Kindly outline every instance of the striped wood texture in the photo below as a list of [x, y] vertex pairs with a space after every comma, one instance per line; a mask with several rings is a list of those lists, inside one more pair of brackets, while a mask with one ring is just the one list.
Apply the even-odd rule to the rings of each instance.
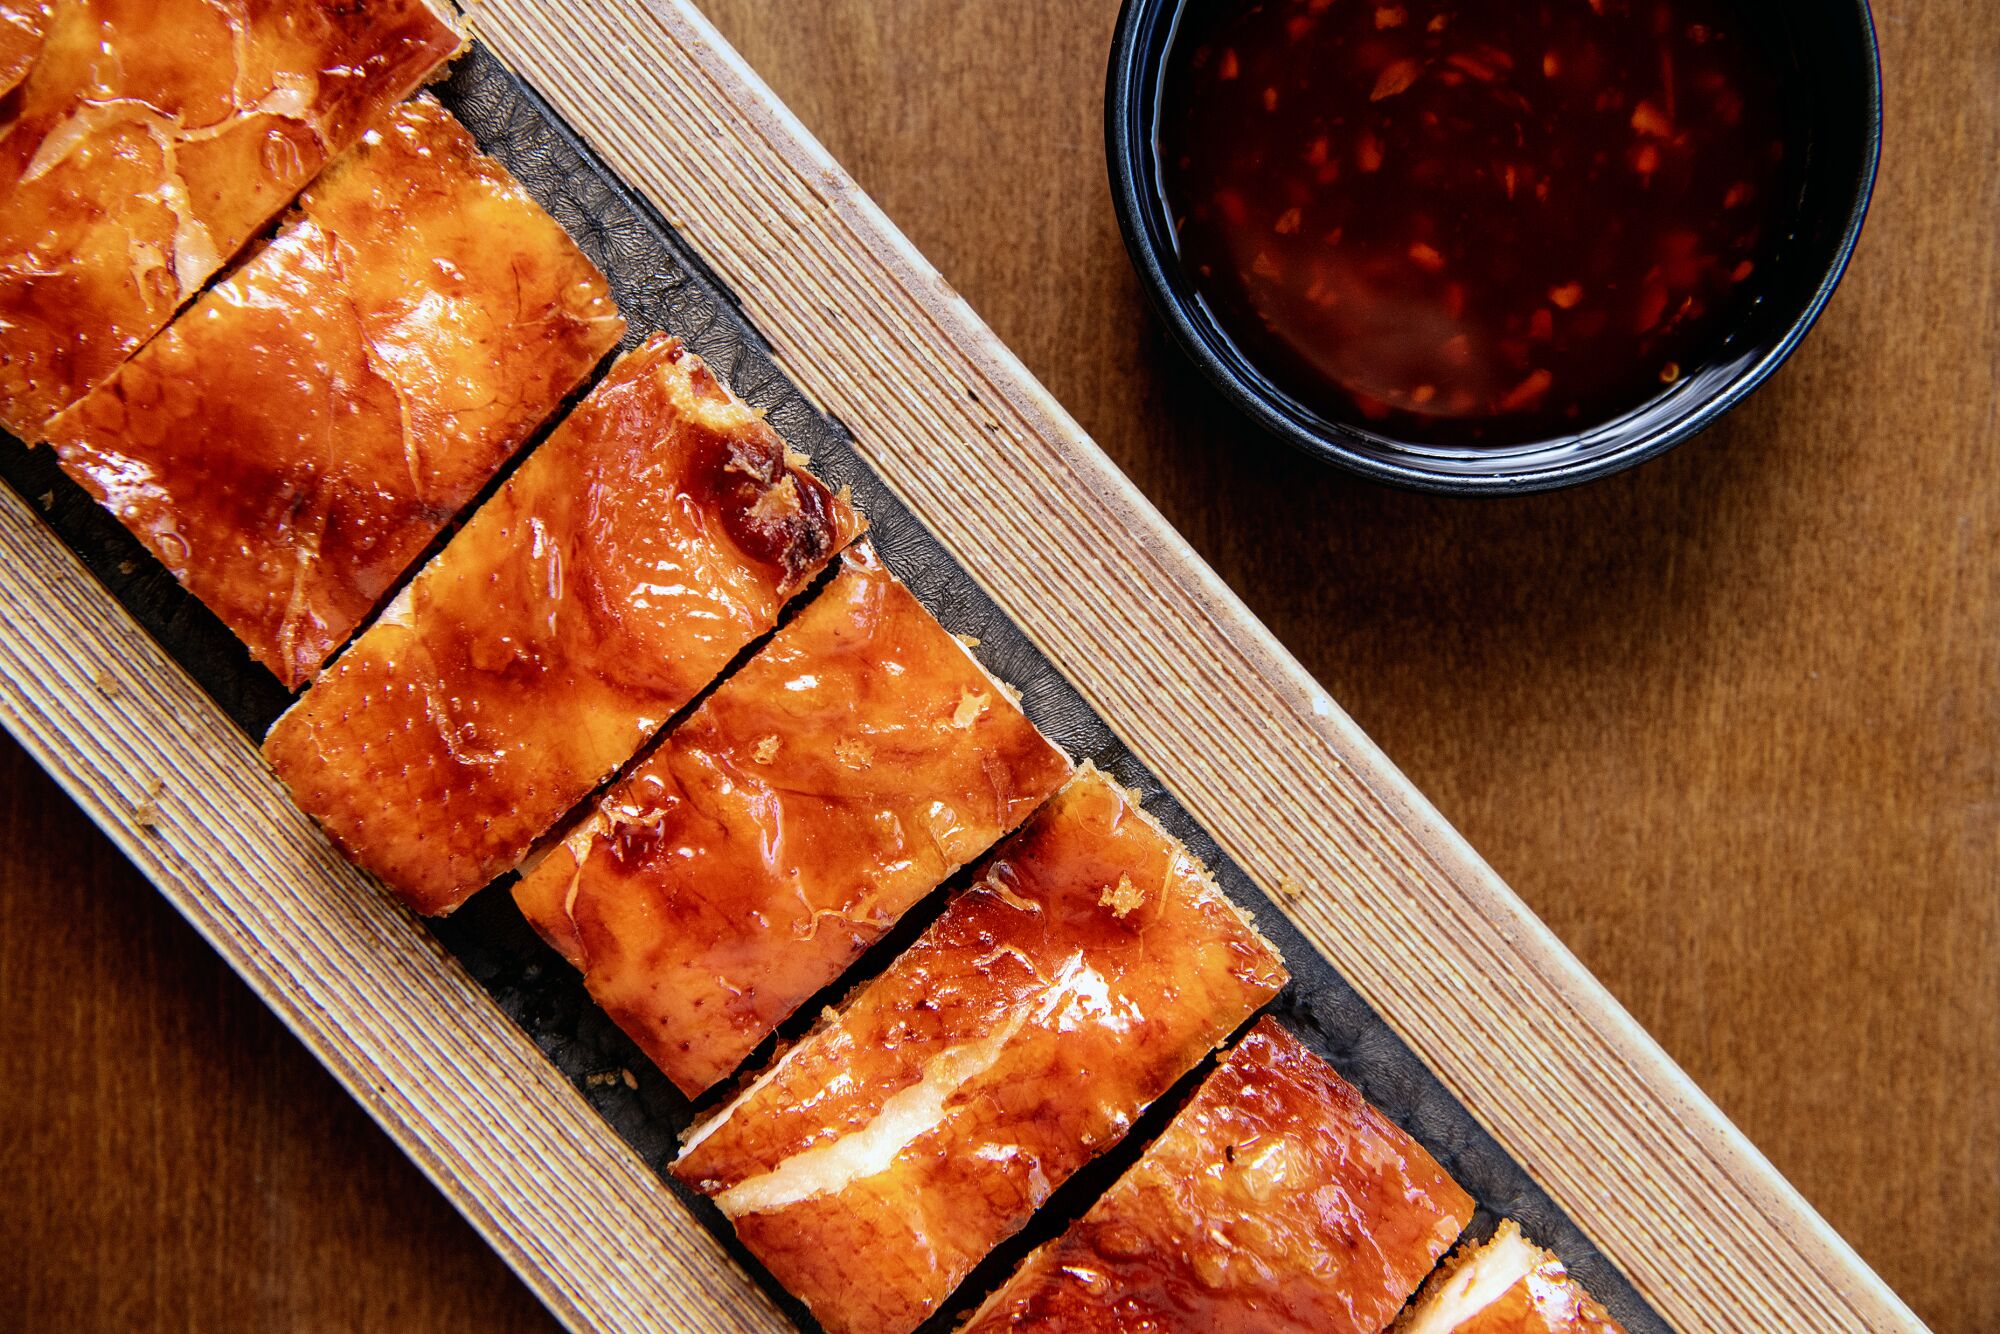
[[[1228, 592], [684, 0], [491, 0], [473, 13], [477, 32], [676, 225], [737, 292], [801, 387], [855, 428], [868, 459], [1162, 779], [1670, 1321], [1687, 1330], [1920, 1329], [1911, 1315], [1494, 876]], [[783, 1328], [781, 1318], [717, 1245], [424, 930], [333, 854], [264, 768], [253, 747], [14, 494], [0, 490], [0, 718], [296, 1032], [564, 1320], [577, 1329]]]

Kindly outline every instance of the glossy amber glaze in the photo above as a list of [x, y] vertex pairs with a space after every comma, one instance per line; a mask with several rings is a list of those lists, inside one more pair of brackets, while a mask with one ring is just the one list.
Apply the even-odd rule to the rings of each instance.
[[1429, 1155], [1287, 1031], [1266, 1018], [1222, 1063], [1144, 1156], [1062, 1238], [1038, 1249], [966, 1327], [966, 1334], [1019, 1329], [1095, 1331], [1323, 1331], [1327, 1334], [1380, 1334], [1469, 1221], [1474, 1204]]
[[562, 230], [441, 106], [426, 96], [399, 107], [301, 197], [300, 216], [252, 260], [210, 291], [107, 381], [48, 426], [65, 470], [101, 500], [291, 688], [300, 687], [350, 634], [408, 566], [615, 343], [625, 330], [602, 276]]
[[1506, 1220], [1486, 1244], [1464, 1249], [1424, 1287], [1424, 1291], [1396, 1325], [1397, 1334], [1625, 1334], [1621, 1328], [1570, 1275], [1559, 1258], [1529, 1242], [1512, 1220]]
[[692, 1133], [674, 1174], [715, 1201], [745, 1243], [831, 1332], [908, 1331], [929, 1315], [980, 1258], [1017, 1228], [1078, 1168], [1122, 1137], [1135, 1117], [1285, 983], [1283, 963], [1189, 855], [1108, 779], [1089, 766], [988, 861], [978, 882], [959, 897], [916, 944], [704, 1126]]
[[789, 459], [782, 439], [675, 339], [658, 335], [614, 365], [601, 383], [276, 725], [264, 743], [267, 759], [338, 846], [423, 913], [444, 913], [506, 869], [719, 672], [862, 526], [850, 505]]
[[806, 999], [830, 983], [916, 901], [1029, 815], [1067, 776], [1071, 766], [975, 661], [865, 546], [850, 551], [832, 584], [609, 793], [591, 818], [548, 855], [514, 892], [529, 922], [584, 970], [593, 996], [684, 1092], [694, 1095], [733, 1071], [757, 1043]]
[[0, 0], [0, 97], [20, 84], [32, 66], [43, 45], [53, 10], [53, 0]]
[[313, 176], [456, 51], [460, 35], [423, 0], [238, 0], [57, 0], [43, 44], [24, 82], [2, 109], [0, 131], [0, 425], [33, 442], [47, 420], [109, 375]]

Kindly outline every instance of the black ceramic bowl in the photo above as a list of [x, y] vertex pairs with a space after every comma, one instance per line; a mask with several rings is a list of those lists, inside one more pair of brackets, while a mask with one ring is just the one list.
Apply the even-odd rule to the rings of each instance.
[[1221, 391], [1264, 428], [1306, 452], [1373, 479], [1416, 489], [1448, 493], [1509, 494], [1558, 488], [1610, 474], [1657, 455], [1709, 425], [1761, 383], [1791, 352], [1814, 323], [1846, 268], [1870, 199], [1880, 147], [1881, 104], [1878, 54], [1867, 0], [1764, 0], [1784, 26], [1789, 66], [1781, 71], [1781, 87], [1807, 144], [1793, 234], [1759, 280], [1749, 310], [1702, 365], [1690, 368], [1675, 385], [1631, 412], [1568, 435], [1505, 447], [1449, 448], [1395, 439], [1358, 422], [1325, 416], [1278, 387], [1233, 342], [1181, 272], [1155, 144], [1164, 70], [1184, 8], [1229, 0], [1125, 0], [1112, 44], [1106, 99], [1107, 154], [1115, 203], [1128, 250], [1159, 312], [1184, 350]]

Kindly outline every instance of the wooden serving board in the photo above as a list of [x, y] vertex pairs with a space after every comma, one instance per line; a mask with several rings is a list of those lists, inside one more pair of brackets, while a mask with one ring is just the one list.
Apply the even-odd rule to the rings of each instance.
[[[1920, 1328], [1914, 1318], [1493, 875], [1159, 517], [690, 6], [677, 0], [490, 0], [474, 13], [482, 44], [532, 86], [625, 186], [652, 204], [736, 297], [791, 385], [850, 427], [871, 477], [1079, 697], [1116, 743], [1271, 901], [1265, 911], [1329, 978], [1401, 1042], [1361, 1063], [1418, 1071], [1387, 1092], [1394, 1113], [1448, 1100], [1440, 1125], [1466, 1159], [1524, 1179], [1484, 1190], [1578, 1233], [1565, 1252], [1637, 1327], [1758, 1331]], [[244, 726], [274, 703], [255, 681], [190, 659], [173, 624], [137, 623], [126, 607], [156, 605], [143, 570], [86, 566], [38, 513], [17, 469], [0, 500], [0, 718], [319, 1056], [562, 1319], [578, 1329], [785, 1328], [786, 1307], [656, 1169], [670, 1149], [649, 1078], [596, 1099], [579, 1095], [577, 1068], [494, 982], [479, 916], [428, 931], [334, 854], [266, 771]], [[652, 314], [671, 327], [695, 308], [667, 283]], [[614, 267], [644, 259], [617, 234], [590, 238]], [[566, 196], [572, 230], [604, 215]]]

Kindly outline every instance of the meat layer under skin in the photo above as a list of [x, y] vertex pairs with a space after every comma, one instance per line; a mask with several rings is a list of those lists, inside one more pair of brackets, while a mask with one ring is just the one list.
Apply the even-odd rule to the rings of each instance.
[[274, 769], [338, 847], [423, 913], [445, 913], [524, 856], [534, 841], [628, 758], [730, 661], [863, 526], [851, 506], [808, 473], [773, 430], [675, 339], [658, 335], [624, 357], [271, 731], [263, 748]]
[[1159, 1334], [1247, 1334], [1256, 1331], [1380, 1334], [1472, 1217], [1473, 1202], [1423, 1149], [1280, 1025], [1265, 1018], [1225, 1059], [1136, 1164], [1062, 1237], [1036, 1250], [965, 1328], [964, 1334], [995, 1334], [1010, 1330], [1112, 1331], [1142, 1329]]
[[239, 5], [200, 0], [56, 0], [40, 46], [0, 128], [0, 424], [32, 444], [49, 419], [107, 378], [307, 183], [395, 104], [433, 75], [461, 47], [461, 36], [427, 0], [263, 0]]
[[425, 548], [616, 343], [625, 331], [603, 277], [550, 216], [429, 96], [398, 106], [301, 196], [298, 216], [247, 263], [208, 292], [100, 387], [50, 423], [48, 435], [66, 470], [122, 522], [292, 690], [306, 683]]
[[1077, 1169], [1122, 1137], [1136, 1116], [1282, 987], [1287, 976], [1281, 960], [1189, 855], [1109, 779], [1089, 766], [988, 860], [977, 883], [958, 897], [920, 940], [690, 1137], [674, 1174], [715, 1201], [746, 1244], [833, 1334], [909, 1331], [933, 1312], [977, 1261], [1024, 1222]]
[[1625, 1334], [1621, 1326], [1570, 1276], [1559, 1258], [1528, 1240], [1513, 1220], [1505, 1220], [1488, 1243], [1463, 1249], [1430, 1282], [1396, 1327], [1396, 1334]]
[[774, 1027], [839, 974], [918, 900], [1033, 812], [1069, 776], [1070, 763], [1026, 718], [1005, 692], [864, 545], [849, 551], [830, 585], [610, 791], [593, 814], [522, 879], [514, 893], [530, 923], [585, 971], [591, 994], [682, 1090], [693, 1096], [730, 1073]]

